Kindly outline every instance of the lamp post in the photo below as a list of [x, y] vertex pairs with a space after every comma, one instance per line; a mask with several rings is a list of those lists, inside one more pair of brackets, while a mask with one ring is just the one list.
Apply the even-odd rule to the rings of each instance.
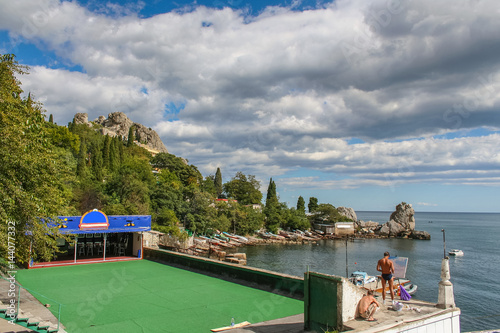
[[446, 250], [445, 235], [445, 229], [440, 230], [442, 231], [443, 235], [443, 240], [444, 254], [443, 258], [446, 258]]
[[348, 253], [347, 248], [348, 242], [348, 238], [347, 236], [345, 240], [346, 248], [346, 278], [349, 278], [348, 273]]

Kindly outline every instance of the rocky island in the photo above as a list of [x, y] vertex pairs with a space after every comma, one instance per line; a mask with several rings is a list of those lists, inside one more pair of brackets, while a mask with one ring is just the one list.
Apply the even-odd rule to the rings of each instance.
[[361, 234], [370, 234], [377, 235], [380, 237], [387, 237], [408, 238], [415, 239], [430, 240], [430, 234], [425, 231], [419, 231], [415, 230], [415, 225], [414, 210], [411, 204], [403, 202], [396, 206], [395, 211], [391, 213], [389, 221], [381, 225], [380, 223], [371, 221], [366, 222], [362, 221], [356, 221], [357, 228]]

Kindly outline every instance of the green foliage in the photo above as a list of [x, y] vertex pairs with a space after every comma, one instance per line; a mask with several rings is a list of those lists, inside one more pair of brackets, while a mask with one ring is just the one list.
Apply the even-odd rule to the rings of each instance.
[[293, 230], [305, 230], [310, 228], [310, 223], [303, 212], [295, 209], [296, 208], [290, 208], [289, 210], [285, 210], [284, 213], [285, 213], [283, 229]]
[[296, 207], [297, 211], [303, 213], [305, 216], [305, 201], [303, 197], [301, 196], [299, 196]]
[[219, 167], [218, 167], [215, 175], [214, 184], [217, 198], [221, 198], [220, 197], [223, 191], [223, 187], [221, 171]]
[[192, 165], [188, 165], [186, 160], [175, 156], [175, 155], [167, 153], [159, 153], [151, 159], [151, 163], [154, 168], [163, 169], [167, 169], [177, 175], [177, 176], [184, 186], [195, 185], [199, 185], [203, 182], [203, 177], [196, 167]]
[[203, 180], [202, 185], [201, 187], [203, 191], [211, 194], [212, 196], [217, 197], [216, 189], [214, 181], [214, 177], [213, 175], [209, 175]]
[[310, 197], [309, 199], [308, 208], [309, 212], [311, 213], [315, 212], [318, 208], [318, 199], [314, 197]]
[[259, 189], [260, 189], [260, 182], [255, 179], [255, 176], [249, 175], [248, 177], [241, 172], [238, 172], [231, 180], [223, 185], [224, 192], [226, 192], [228, 198], [232, 198], [238, 200], [239, 203], [243, 205], [254, 204], [260, 204], [262, 199], [262, 194]]
[[51, 123], [46, 124], [48, 131], [48, 135], [53, 145], [67, 149], [70, 149], [76, 153], [78, 153], [80, 148], [80, 140], [79, 136], [73, 133], [66, 127], [62, 126], [58, 126]]
[[[58, 235], [58, 229], [48, 230], [43, 219], [64, 215], [78, 215], [97, 208], [109, 215], [129, 215], [141, 214], [152, 215], [154, 229], [183, 239], [188, 235], [180, 230], [180, 224], [199, 234], [210, 234], [215, 230], [235, 232], [244, 236], [264, 227], [273, 232], [277, 232], [279, 228], [292, 229], [309, 229], [309, 222], [305, 216], [304, 198], [299, 197], [296, 208], [288, 208], [285, 203], [279, 203], [275, 181], [270, 179], [264, 211], [254, 209], [251, 204], [261, 204], [262, 198], [259, 181], [253, 176], [239, 172], [229, 181], [223, 184], [220, 170], [204, 179], [196, 166], [188, 164], [187, 160], [168, 153], [160, 153], [153, 157], [148, 151], [132, 143], [134, 139], [134, 127], [130, 129], [128, 140], [101, 135], [98, 123], [93, 125], [68, 123], [68, 127], [54, 125], [52, 116], [46, 122], [42, 105], [31, 99], [31, 95], [21, 99], [22, 92], [17, 75], [26, 73], [26, 68], [17, 64], [12, 55], [0, 55], [0, 155], [0, 220], [10, 222], [15, 226], [17, 263], [23, 263], [29, 260], [29, 249], [32, 244], [37, 260], [49, 260], [57, 250], [55, 239], [51, 234]], [[0, 254], [6, 259], [8, 244], [8, 225], [3, 222], [0, 226]], [[316, 198], [310, 198], [309, 211], [320, 209], [317, 216], [336, 216], [330, 207], [318, 205]], [[228, 197], [229, 201], [215, 201], [222, 197]]]
[[330, 223], [341, 222], [350, 222], [351, 220], [343, 215], [341, 215], [338, 211], [333, 205], [329, 204], [319, 204], [317, 208], [312, 216], [312, 220], [316, 222]]
[[132, 147], [134, 144], [135, 137], [134, 132], [135, 129], [134, 126], [131, 126], [129, 129], [128, 137], [127, 142], [127, 147]]
[[61, 162], [52, 145], [41, 105], [31, 100], [31, 95], [26, 99], [21, 98], [22, 89], [16, 75], [25, 74], [27, 68], [17, 64], [13, 55], [0, 55], [0, 134], [0, 183], [0, 222], [0, 253], [5, 259], [8, 255], [9, 240], [15, 247], [15, 258], [18, 263], [25, 263], [30, 259], [30, 243], [41, 259], [49, 259], [57, 248], [55, 240], [49, 233], [58, 234], [57, 229], [48, 230], [46, 224], [40, 218], [53, 217], [64, 212], [68, 204], [66, 196], [66, 186], [65, 182], [68, 165]]

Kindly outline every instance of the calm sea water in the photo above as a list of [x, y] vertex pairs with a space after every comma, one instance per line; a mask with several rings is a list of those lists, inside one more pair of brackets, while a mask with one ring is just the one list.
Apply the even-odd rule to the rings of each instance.
[[[376, 275], [376, 264], [386, 250], [393, 255], [409, 258], [406, 277], [419, 286], [414, 298], [437, 303], [441, 263], [443, 256], [443, 228], [445, 231], [446, 251], [457, 248], [464, 251], [464, 257], [450, 257], [451, 282], [453, 283], [456, 304], [461, 310], [461, 331], [465, 332], [477, 330], [500, 329], [500, 293], [499, 289], [500, 267], [500, 213], [438, 213], [416, 212], [416, 230], [423, 230], [431, 233], [431, 241], [400, 239], [375, 239], [362, 242], [347, 242], [331, 240], [320, 242], [316, 245], [272, 245], [241, 248], [241, 252], [247, 252], [247, 265], [302, 277], [306, 270], [342, 276], [346, 276], [346, 265], [349, 276], [355, 270], [365, 271], [371, 275]], [[385, 223], [389, 218], [391, 212], [356, 212], [359, 219]]]

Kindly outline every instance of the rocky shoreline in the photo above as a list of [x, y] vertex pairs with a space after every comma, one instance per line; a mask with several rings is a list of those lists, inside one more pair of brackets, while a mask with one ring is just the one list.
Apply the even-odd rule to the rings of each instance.
[[317, 229], [313, 231], [288, 231], [280, 230], [279, 234], [274, 234], [264, 231], [260, 231], [254, 235], [244, 237], [228, 233], [216, 232], [212, 237], [198, 236], [189, 237], [186, 241], [180, 241], [169, 236], [155, 231], [149, 232], [155, 235], [147, 246], [167, 249], [192, 255], [201, 256], [223, 261], [246, 265], [246, 254], [237, 252], [238, 247], [277, 244], [295, 244], [316, 243], [322, 240], [351, 240], [397, 238], [407, 239], [430, 240], [430, 236], [428, 232], [415, 230], [414, 211], [411, 204], [403, 203], [397, 205], [388, 222], [381, 224], [377, 222], [357, 220], [356, 214], [352, 208], [339, 207], [338, 209], [343, 215], [357, 222], [352, 222], [352, 232], [340, 234], [327, 233]]

